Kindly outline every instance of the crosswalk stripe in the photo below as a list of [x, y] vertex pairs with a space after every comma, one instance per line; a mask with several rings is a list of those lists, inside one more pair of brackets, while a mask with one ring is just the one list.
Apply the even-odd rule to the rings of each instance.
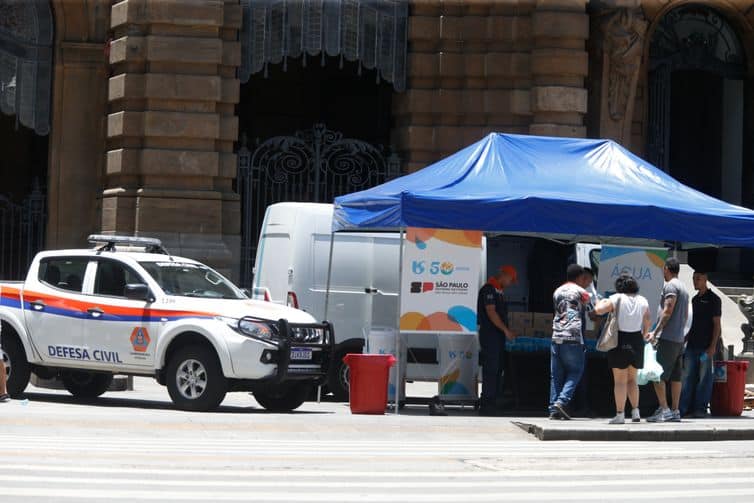
[[[260, 469], [198, 469], [182, 468], [178, 469], [162, 468], [150, 465], [137, 468], [115, 467], [30, 464], [13, 464], [13, 472], [22, 472], [79, 473], [125, 475], [149, 473], [154, 476], [204, 476], [208, 478], [217, 477], [249, 477], [282, 478], [289, 479], [293, 476], [299, 479], [328, 477], [333, 475], [332, 471], [318, 470], [282, 470]], [[503, 475], [507, 478], [526, 478], [571, 477], [577, 478], [592, 477], [603, 477], [602, 473], [596, 473], [592, 470], [569, 469], [565, 470], [541, 469], [532, 470], [504, 471], [496, 470], [491, 466], [490, 470], [480, 471], [459, 470], [455, 471], [360, 471], [338, 470], [336, 474], [338, 478], [395, 478], [399, 479], [468, 478], [494, 478]], [[711, 468], [653, 468], [651, 472], [655, 476], [697, 476], [748, 474], [754, 476], [754, 467], [741, 467]], [[622, 468], [616, 477], [643, 477], [647, 475], [647, 469], [630, 469]]]
[[[226, 489], [239, 488], [281, 488], [281, 482], [277, 480], [208, 480], [128, 478], [55, 477], [16, 475], [0, 475], [0, 481], [18, 484], [44, 482], [49, 484], [119, 486], [143, 487], [147, 486], [164, 487], [180, 487], [184, 488], [197, 487]], [[369, 489], [373, 492], [389, 492], [399, 489], [435, 489], [456, 490], [479, 489], [478, 481], [386, 481], [373, 482], [365, 481], [343, 481], [337, 480], [301, 481], [295, 480], [296, 475], [292, 473], [292, 479], [284, 483], [284, 491], [322, 489]], [[636, 479], [580, 480], [569, 478], [556, 480], [546, 479], [536, 482], [537, 489], [604, 488], [630, 486], [635, 486]], [[754, 478], [730, 477], [719, 477], [703, 478], [695, 477], [674, 480], [674, 484], [683, 486], [732, 485], [751, 483]], [[531, 488], [531, 481], [521, 480], [488, 480], [484, 482], [484, 489]], [[655, 486], [659, 487], [668, 482], [666, 478], [645, 478], [641, 479], [644, 486]], [[329, 475], [336, 479], [337, 473]]]
[[[170, 501], [174, 500], [193, 501], [228, 501], [253, 499], [257, 501], [289, 501], [293, 499], [299, 502], [350, 502], [356, 499], [360, 502], [373, 503], [383, 503], [388, 499], [397, 495], [390, 493], [371, 494], [360, 491], [358, 495], [350, 494], [316, 493], [296, 493], [295, 496], [285, 492], [249, 492], [223, 493], [215, 491], [162, 491], [158, 493], [147, 490], [124, 490], [79, 488], [75, 489], [51, 488], [26, 488], [4, 487], [2, 491], [4, 497], [40, 497], [77, 500], [90, 499], [112, 500], [117, 499]], [[694, 488], [689, 490], [663, 489], [659, 487], [652, 490], [634, 490], [627, 492], [610, 494], [609, 500], [621, 500], [634, 501], [642, 499], [653, 500], [668, 499], [711, 498], [720, 499], [725, 497], [746, 496], [754, 496], [754, 488], [742, 488], [716, 487], [709, 489]], [[606, 497], [603, 493], [592, 493], [576, 491], [529, 491], [498, 493], [466, 492], [461, 497], [470, 501], [548, 501], [604, 501]], [[443, 493], [437, 494], [419, 493], [407, 497], [412, 503], [437, 502], [457, 502], [460, 495]]]

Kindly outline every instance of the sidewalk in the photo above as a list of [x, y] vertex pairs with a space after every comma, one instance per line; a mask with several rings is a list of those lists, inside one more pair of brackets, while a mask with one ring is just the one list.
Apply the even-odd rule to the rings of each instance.
[[639, 423], [628, 422], [624, 425], [607, 425], [608, 419], [584, 419], [576, 418], [569, 421], [555, 421], [544, 418], [527, 418], [515, 419], [511, 422], [543, 441], [562, 440], [599, 441], [714, 441], [737, 440], [754, 440], [754, 412], [748, 411], [739, 417], [721, 418], [695, 419], [684, 420], [679, 423], [647, 423], [644, 419]]

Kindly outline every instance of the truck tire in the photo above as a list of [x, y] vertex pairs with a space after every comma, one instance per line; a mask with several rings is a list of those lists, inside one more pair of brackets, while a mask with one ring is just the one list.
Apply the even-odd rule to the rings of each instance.
[[181, 348], [172, 355], [167, 365], [166, 381], [169, 394], [174, 404], [182, 410], [195, 411], [208, 411], [216, 409], [224, 399], [229, 387], [216, 354], [212, 348], [201, 345], [192, 345]]
[[272, 388], [272, 387], [253, 391], [254, 397], [259, 404], [267, 410], [271, 412], [290, 412], [301, 406], [309, 395], [311, 385], [304, 383], [296, 383], [294, 384], [282, 385]]
[[343, 361], [344, 356], [348, 353], [362, 352], [360, 351], [349, 351], [336, 353], [329, 371], [327, 386], [330, 391], [338, 402], [347, 402], [349, 399], [349, 388], [350, 372], [348, 367]]
[[83, 399], [93, 399], [98, 397], [105, 393], [109, 388], [113, 379], [113, 375], [111, 374], [90, 372], [86, 371], [66, 371], [61, 373], [62, 382], [66, 390], [75, 397]]
[[10, 396], [15, 398], [22, 394], [26, 388], [29, 382], [31, 369], [26, 357], [25, 352], [23, 347], [17, 339], [13, 337], [2, 337], [2, 347], [1, 354], [6, 367], [5, 370], [8, 378], [7, 383], [7, 391]]

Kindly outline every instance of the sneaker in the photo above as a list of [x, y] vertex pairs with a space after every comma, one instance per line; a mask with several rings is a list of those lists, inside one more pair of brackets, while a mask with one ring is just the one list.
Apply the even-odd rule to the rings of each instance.
[[623, 413], [619, 413], [609, 421], [608, 424], [614, 425], [615, 424], [625, 424], [625, 414]]
[[640, 410], [637, 408], [633, 408], [635, 409], [632, 409], [631, 417], [631, 421], [634, 422], [640, 422], [641, 420]]
[[565, 405], [559, 402], [555, 402], [553, 406], [560, 414], [564, 420], [569, 420], [572, 418], [571, 417]]
[[549, 419], [552, 420], [562, 420], [563, 418], [561, 414], [557, 411], [554, 411], [549, 414]]
[[673, 422], [681, 422], [681, 415], [679, 410], [674, 410], [670, 412], [672, 413], [672, 415], [671, 419], [668, 421]]
[[10, 396], [6, 393], [0, 395], [0, 403], [5, 403], [11, 401], [11, 400]]
[[659, 409], [656, 413], [651, 416], [647, 418], [647, 422], [657, 423], [658, 422], [668, 422], [673, 419], [674, 413], [669, 409]]

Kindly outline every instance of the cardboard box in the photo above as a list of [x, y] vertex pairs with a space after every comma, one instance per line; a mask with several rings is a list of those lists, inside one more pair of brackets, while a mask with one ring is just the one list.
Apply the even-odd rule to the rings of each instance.
[[544, 331], [546, 330], [536, 329], [533, 328], [528, 331], [530, 337], [541, 338], [551, 338], [552, 333], [551, 329]]
[[548, 334], [548, 337], [552, 332], [552, 326], [554, 317], [552, 313], [533, 313], [532, 326], [534, 332], [544, 332]]
[[510, 312], [508, 317], [509, 325], [510, 329], [520, 333], [532, 327], [532, 313], [524, 312]]

